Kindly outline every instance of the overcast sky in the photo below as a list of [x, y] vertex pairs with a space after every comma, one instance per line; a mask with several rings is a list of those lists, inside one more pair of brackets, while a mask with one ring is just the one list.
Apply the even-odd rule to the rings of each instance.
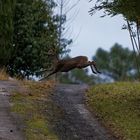
[[[87, 1], [89, 0], [81, 0], [75, 8], [76, 11], [78, 11], [77, 17], [71, 13], [70, 12], [70, 16], [68, 16], [68, 18], [72, 18], [70, 26], [69, 34], [70, 34], [74, 41], [71, 48], [71, 52], [70, 54], [72, 57], [80, 55], [85, 55], [89, 57], [90, 60], [93, 55], [94, 55], [98, 47], [101, 47], [107, 50], [116, 42], [124, 46], [125, 47], [129, 47], [131, 50], [131, 43], [129, 37], [128, 31], [124, 30], [121, 30], [122, 26], [125, 22], [121, 16], [117, 16], [112, 18], [110, 17], [100, 18], [100, 15], [102, 15], [98, 13], [92, 16], [89, 15], [88, 12], [92, 4]], [[72, 4], [75, 0], [71, 0]]]

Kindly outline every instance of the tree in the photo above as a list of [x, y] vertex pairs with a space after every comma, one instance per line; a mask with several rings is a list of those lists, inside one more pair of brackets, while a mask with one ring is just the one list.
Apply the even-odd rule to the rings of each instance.
[[128, 29], [130, 36], [133, 48], [134, 53], [135, 51], [136, 61], [137, 69], [140, 75], [140, 66], [138, 62], [140, 57], [140, 7], [140, 1], [138, 0], [109, 0], [111, 1], [105, 0], [97, 0], [95, 6], [89, 11], [91, 15], [92, 14], [97, 11], [103, 10], [104, 11], [104, 15], [101, 17], [108, 16], [115, 16], [119, 14], [121, 14], [124, 18], [126, 21], [126, 25], [123, 26], [123, 29]]
[[[0, 3], [0, 61], [0, 67], [6, 67], [8, 72], [11, 76], [15, 76], [19, 75], [27, 78], [32, 75], [36, 75], [41, 74], [35, 72], [46, 69], [50, 69], [55, 62], [59, 55], [60, 54], [66, 51], [66, 46], [73, 41], [68, 39], [61, 35], [60, 30], [62, 31], [64, 27], [63, 25], [66, 21], [66, 15], [62, 13], [62, 15], [56, 14], [55, 10], [56, 4], [53, 0], [23, 0], [25, 1], [17, 0], [5, 0], [7, 1], [2, 0]], [[61, 22], [61, 28], [59, 27]]]
[[117, 81], [120, 80], [126, 80], [132, 78], [132, 76], [136, 75], [137, 73], [132, 72], [136, 70], [136, 67], [134, 65], [133, 58], [134, 52], [129, 50], [128, 48], [124, 48], [120, 45], [116, 43], [111, 48], [109, 52], [106, 51], [100, 48], [97, 51], [95, 56], [97, 60], [98, 67], [100, 68], [103, 73], [103, 74], [107, 75], [111, 77], [115, 80]]
[[140, 19], [140, 11], [139, 9], [140, 5], [140, 1], [138, 0], [112, 0], [108, 1], [110, 0], [97, 0], [95, 5], [92, 9], [91, 7], [90, 13], [93, 14], [93, 12], [99, 11], [100, 10], [104, 10], [104, 16], [109, 15], [114, 16], [120, 14], [122, 14], [125, 18], [126, 19], [130, 21], [135, 22], [137, 23]]
[[0, 68], [5, 67], [8, 63], [14, 49], [14, 46], [12, 45], [13, 35], [13, 18], [14, 12], [15, 0], [1, 0], [0, 3]]
[[[98, 50], [96, 52], [95, 58], [97, 62], [99, 68], [104, 69], [102, 70], [106, 70], [107, 67], [109, 67], [109, 62], [108, 64], [109, 60], [109, 52], [106, 51], [101, 48], [98, 48]], [[94, 61], [94, 56], [93, 59]], [[103, 61], [104, 60], [106, 61]]]
[[[70, 38], [71, 37], [66, 34], [68, 33], [70, 26], [70, 21], [73, 19], [67, 19], [67, 15], [71, 12], [72, 14], [71, 10], [72, 12], [73, 10], [77, 4], [78, 4], [79, 0], [76, 0], [74, 4], [71, 4], [71, 1], [67, 0], [55, 0], [55, 1], [57, 5], [56, 9], [57, 13], [55, 17], [56, 17], [56, 20], [58, 24], [58, 28], [59, 40], [59, 48], [60, 48], [62, 53], [61, 56], [60, 56], [57, 58], [62, 57], [64, 56], [62, 55], [70, 51], [71, 50], [67, 47], [74, 41]], [[75, 14], [75, 11], [74, 12]]]
[[28, 77], [35, 74], [35, 72], [45, 68], [50, 67], [51, 64], [54, 58], [58, 53], [59, 51], [57, 46], [58, 44], [58, 39], [57, 26], [56, 26], [54, 21], [53, 20], [53, 14], [52, 10], [53, 6], [56, 6], [51, 2], [53, 1], [45, 0], [28, 0], [20, 1], [22, 0], [17, 0], [16, 2], [15, 9], [14, 18], [13, 22], [14, 24], [13, 45], [15, 49], [13, 56], [12, 56], [8, 65], [8, 72], [9, 72], [11, 76], [17, 75], [21, 75], [23, 77]]
[[66, 83], [79, 84], [94, 84], [95, 82], [95, 77], [92, 76], [94, 75], [88, 75], [88, 69], [75, 69], [67, 73], [62, 73], [59, 77], [60, 82], [62, 83]]

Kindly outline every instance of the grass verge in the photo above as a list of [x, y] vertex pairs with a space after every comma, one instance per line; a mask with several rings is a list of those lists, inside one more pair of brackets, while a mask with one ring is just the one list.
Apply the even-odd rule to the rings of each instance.
[[40, 82], [24, 82], [22, 83], [26, 89], [22, 92], [18, 93], [14, 92], [14, 94], [11, 98], [11, 101], [13, 105], [12, 108], [12, 112], [16, 113], [17, 114], [22, 118], [24, 127], [24, 132], [27, 140], [57, 140], [58, 138], [54, 132], [52, 130], [48, 115], [49, 113], [48, 108], [49, 104], [48, 103], [49, 101], [48, 96], [51, 94], [54, 83], [50, 82], [42, 83], [44, 82], [38, 83]]
[[120, 139], [133, 140], [139, 140], [140, 138], [140, 83], [122, 82], [117, 82], [119, 83], [107, 84], [97, 85], [93, 87], [88, 91], [87, 96], [87, 104], [91, 110], [92, 111], [100, 118], [106, 127], [110, 128], [115, 135], [120, 137]]

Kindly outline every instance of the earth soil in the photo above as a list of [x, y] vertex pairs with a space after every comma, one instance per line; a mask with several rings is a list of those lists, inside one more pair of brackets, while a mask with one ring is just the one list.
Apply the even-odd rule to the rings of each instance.
[[55, 91], [52, 97], [53, 102], [63, 110], [63, 114], [62, 116], [56, 124], [55, 127], [56, 125], [55, 129], [60, 136], [60, 139], [63, 140], [116, 140], [117, 138], [111, 134], [110, 133], [99, 121], [94, 115], [89, 112], [85, 104], [85, 92], [88, 88], [88, 86], [86, 85], [74, 85], [58, 84], [60, 85], [56, 85]]

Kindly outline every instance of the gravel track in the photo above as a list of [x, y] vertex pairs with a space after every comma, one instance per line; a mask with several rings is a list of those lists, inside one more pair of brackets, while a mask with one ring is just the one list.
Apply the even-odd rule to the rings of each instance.
[[20, 132], [20, 128], [17, 124], [17, 122], [14, 118], [13, 115], [10, 110], [11, 105], [9, 101], [9, 96], [11, 95], [11, 91], [13, 90], [17, 90], [19, 88], [17, 84], [17, 83], [9, 81], [0, 81], [0, 140], [24, 140], [24, 138], [21, 131]]
[[[60, 138], [60, 140], [116, 140], [118, 139], [113, 136], [112, 136], [108, 130], [102, 126], [96, 117], [88, 111], [85, 105], [85, 95], [84, 91], [88, 88], [86, 85], [70, 85], [60, 84], [56, 86], [54, 93], [52, 96], [52, 100], [54, 105], [59, 106], [60, 109], [64, 111], [61, 117], [57, 119], [54, 127], [58, 134]], [[10, 111], [11, 103], [10, 105], [9, 98], [12, 90], [18, 90], [22, 87], [19, 87], [17, 83], [13, 81], [0, 81], [0, 140], [25, 140], [25, 139], [18, 124], [20, 122], [17, 122]]]
[[55, 130], [56, 130], [59, 135], [61, 140], [116, 140], [116, 138], [114, 136], [110, 135], [109, 131], [101, 125], [96, 117], [92, 117], [95, 116], [89, 112], [86, 107], [84, 103], [85, 101], [84, 97], [84, 92], [87, 88], [87, 86], [85, 85], [68, 85], [60, 84], [58, 85], [57, 85], [54, 93], [52, 99], [55, 104], [60, 107], [63, 111], [64, 112], [62, 116], [56, 124]]

